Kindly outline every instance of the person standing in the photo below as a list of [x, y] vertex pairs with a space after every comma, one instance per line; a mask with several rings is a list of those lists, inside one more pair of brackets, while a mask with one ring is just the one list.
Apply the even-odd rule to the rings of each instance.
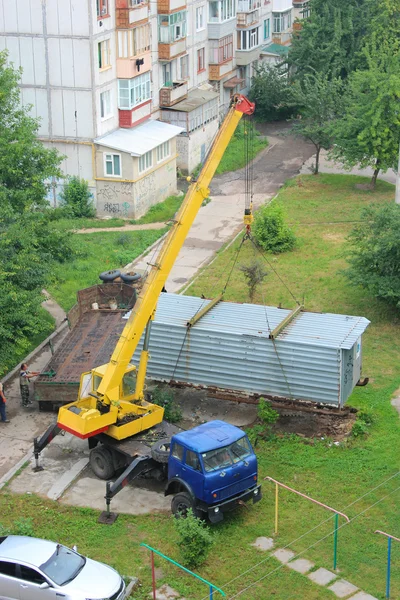
[[1, 422], [4, 423], [10, 423], [9, 419], [7, 419], [6, 414], [6, 399], [3, 390], [3, 385], [4, 384], [0, 383], [0, 412]]
[[33, 372], [29, 371], [26, 363], [23, 363], [20, 368], [20, 388], [22, 403], [22, 407], [26, 407], [34, 403], [30, 399], [29, 380], [34, 377], [40, 374], [39, 372]]

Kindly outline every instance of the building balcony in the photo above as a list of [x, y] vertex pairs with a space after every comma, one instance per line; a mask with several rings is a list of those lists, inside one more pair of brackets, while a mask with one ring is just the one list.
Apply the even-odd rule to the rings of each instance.
[[160, 107], [170, 107], [187, 97], [188, 89], [188, 85], [187, 81], [178, 81], [173, 83], [169, 86], [168, 84], [160, 89], [160, 94], [159, 99]]
[[248, 13], [256, 10], [257, 9], [261, 8], [261, 0], [238, 0], [237, 11], [237, 13]]
[[272, 33], [272, 43], [283, 45], [288, 45], [291, 43], [292, 37], [292, 32], [290, 31], [284, 31], [286, 32], [276, 33]]
[[258, 9], [249, 13], [239, 12], [237, 14], [237, 27], [241, 28], [243, 27], [247, 27], [255, 24], [259, 22], [260, 18], [260, 12]]
[[116, 29], [126, 29], [131, 28], [148, 21], [149, 17], [149, 1], [137, 2], [137, 3], [131, 0], [126, 7], [116, 8]]
[[169, 14], [172, 12], [180, 10], [185, 10], [187, 6], [186, 0], [157, 0], [157, 9], [159, 14]]
[[142, 54], [129, 58], [118, 58], [116, 62], [117, 70], [117, 78], [122, 79], [130, 79], [147, 71], [151, 71], [151, 52], [149, 52]]
[[159, 42], [158, 46], [159, 60], [164, 61], [169, 61], [186, 52], [186, 38], [182, 38], [172, 43], [161, 43]]
[[233, 71], [233, 59], [227, 61], [222, 64], [209, 64], [209, 80], [214, 81], [218, 81], [222, 79], [227, 75]]
[[236, 64], [239, 66], [245, 66], [253, 62], [259, 58], [260, 54], [260, 48], [261, 47], [257, 46], [253, 48], [248, 50], [236, 50]]

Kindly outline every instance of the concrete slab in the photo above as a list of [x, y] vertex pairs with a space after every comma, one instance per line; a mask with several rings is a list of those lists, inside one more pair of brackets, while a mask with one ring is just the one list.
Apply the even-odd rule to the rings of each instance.
[[271, 555], [274, 556], [278, 560], [284, 564], [286, 564], [296, 555], [291, 550], [285, 549], [278, 549]]
[[345, 598], [358, 591], [359, 588], [350, 583], [344, 579], [340, 579], [331, 585], [328, 589], [332, 591], [338, 598]]
[[82, 458], [72, 465], [72, 467], [67, 471], [57, 480], [55, 482], [47, 494], [47, 497], [53, 500], [58, 500], [63, 494], [66, 490], [85, 469], [89, 463], [89, 459], [87, 458]]
[[360, 591], [349, 599], [350, 600], [378, 600], [377, 598], [372, 596], [372, 595], [365, 593], [367, 592]]
[[[182, 597], [181, 597], [179, 593], [168, 585], [166, 584], [165, 584], [157, 590], [156, 591], [156, 596], [157, 600], [186, 600]], [[152, 594], [148, 597], [153, 597]]]
[[[171, 497], [165, 497], [163, 493], [165, 484], [143, 479], [125, 487], [111, 502], [111, 508], [112, 512], [138, 515], [163, 511], [170, 512]], [[88, 507], [99, 510], [105, 510], [105, 502], [104, 497], [106, 489], [106, 482], [98, 479], [94, 475], [90, 477], [90, 469], [88, 469], [84, 476], [79, 479], [73, 486], [69, 488], [59, 501], [63, 504], [75, 506]]]
[[272, 549], [274, 545], [274, 541], [272, 538], [264, 537], [258, 537], [253, 544], [250, 544], [253, 546], [263, 551], [267, 551]]
[[303, 558], [300, 558], [288, 563], [287, 566], [292, 569], [299, 573], [304, 574], [308, 573], [314, 566], [314, 565], [315, 564], [308, 560]]
[[319, 585], [323, 586], [327, 585], [337, 578], [336, 574], [324, 568], [319, 568], [319, 569], [309, 574], [308, 576], [310, 580]]

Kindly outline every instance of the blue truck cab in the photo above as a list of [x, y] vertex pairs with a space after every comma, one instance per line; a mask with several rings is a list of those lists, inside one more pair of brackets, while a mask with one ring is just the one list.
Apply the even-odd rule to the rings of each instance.
[[173, 514], [185, 514], [190, 507], [196, 516], [207, 515], [212, 523], [221, 521], [225, 512], [251, 499], [255, 502], [261, 500], [261, 487], [257, 482], [257, 458], [245, 433], [238, 428], [222, 421], [215, 420], [172, 436], [168, 461], [168, 481], [164, 495], [174, 494], [171, 505]]

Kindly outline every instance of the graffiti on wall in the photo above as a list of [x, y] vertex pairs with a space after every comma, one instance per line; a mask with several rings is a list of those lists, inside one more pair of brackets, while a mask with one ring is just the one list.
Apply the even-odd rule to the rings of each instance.
[[99, 214], [103, 214], [111, 216], [116, 216], [125, 217], [134, 216], [132, 203], [131, 203], [133, 195], [133, 187], [132, 183], [119, 182], [115, 183], [102, 182], [98, 184], [97, 199], [97, 205]]

